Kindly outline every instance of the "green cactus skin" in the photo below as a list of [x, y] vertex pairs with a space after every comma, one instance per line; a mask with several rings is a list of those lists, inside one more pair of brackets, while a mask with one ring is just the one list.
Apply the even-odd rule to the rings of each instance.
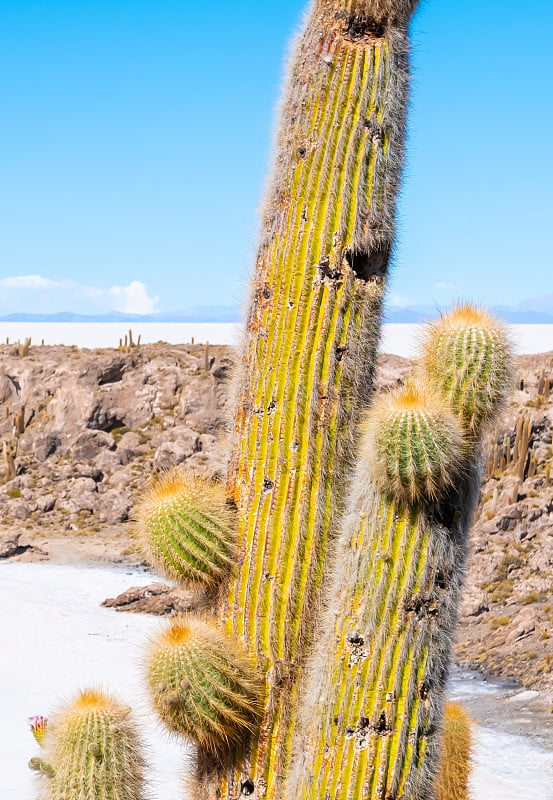
[[168, 728], [199, 744], [202, 750], [220, 756], [232, 745], [243, 741], [251, 731], [257, 728], [262, 709], [262, 683], [246, 654], [214, 621], [195, 617], [177, 619], [151, 641], [147, 663], [147, 683], [155, 710]]
[[[470, 450], [466, 451], [467, 464], [451, 486], [443, 486], [429, 503], [407, 503], [379, 490], [377, 481], [367, 479], [367, 465], [361, 458], [353, 481], [327, 607], [320, 625], [325, 633], [307, 670], [310, 683], [300, 712], [301, 726], [294, 749], [298, 754], [284, 798], [308, 800], [347, 800], [362, 797], [366, 800], [432, 800], [434, 780], [438, 768], [445, 685], [451, 659], [452, 642], [465, 566], [468, 534], [479, 494], [480, 480], [478, 445], [469, 429]], [[475, 392], [485, 394], [487, 380], [495, 382], [495, 374], [481, 371]], [[496, 409], [501, 403], [507, 388], [505, 379], [501, 388], [494, 384]], [[378, 405], [375, 412], [377, 424], [383, 420]], [[411, 427], [411, 436], [420, 437], [417, 429]], [[370, 450], [364, 445], [361, 450], [370, 458]]]
[[235, 435], [228, 484], [239, 513], [238, 564], [220, 610], [228, 629], [243, 641], [267, 677], [267, 706], [260, 731], [221, 779], [215, 775], [212, 789], [224, 799], [239, 796], [244, 776], [270, 800], [277, 796], [290, 759], [299, 671], [311, 637], [328, 555], [354, 457], [353, 434], [370, 394], [379, 329], [383, 291], [393, 239], [395, 204], [402, 162], [408, 75], [407, 21], [415, 2], [408, 2], [400, 23], [381, 26], [377, 31], [347, 3], [316, 1], [296, 46], [282, 109], [275, 169], [263, 215], [261, 240], [236, 391]]
[[376, 399], [363, 426], [363, 436], [359, 459], [366, 466], [370, 479], [383, 491], [406, 503], [422, 503], [433, 500], [451, 486], [462, 470], [465, 461], [466, 445], [460, 424], [442, 398], [426, 386], [410, 383]]
[[149, 560], [168, 578], [209, 589], [216, 587], [230, 571], [234, 556], [236, 535], [234, 515], [229, 506], [224, 488], [178, 468], [158, 478], [147, 493], [136, 510], [138, 529], [143, 548]]
[[430, 326], [423, 349], [422, 362], [429, 379], [444, 395], [471, 435], [477, 436], [481, 427], [497, 412], [498, 400], [503, 396], [506, 383], [510, 380], [510, 366], [512, 362], [512, 350], [504, 326], [496, 319], [486, 312], [470, 305], [462, 305]]
[[85, 689], [50, 721], [44, 740], [44, 758], [32, 758], [29, 766], [41, 773], [40, 800], [145, 800], [144, 765], [136, 728], [131, 719], [131, 709], [99, 691]]

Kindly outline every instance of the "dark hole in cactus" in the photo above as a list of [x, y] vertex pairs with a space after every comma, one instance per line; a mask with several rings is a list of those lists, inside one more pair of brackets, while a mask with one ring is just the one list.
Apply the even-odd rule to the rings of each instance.
[[363, 125], [369, 132], [374, 142], [375, 141], [381, 141], [383, 138], [383, 129], [381, 125], [372, 117], [364, 118]]
[[263, 487], [264, 491], [271, 491], [274, 487], [274, 482], [267, 478], [263, 481]]
[[445, 574], [441, 572], [438, 572], [436, 576], [435, 584], [437, 588], [442, 589], [442, 590], [447, 588], [448, 584], [448, 582]]
[[345, 24], [344, 36], [349, 39], [356, 41], [367, 39], [382, 38], [386, 31], [386, 26], [384, 22], [375, 20], [345, 11], [336, 13], [337, 18], [343, 20]]
[[375, 727], [375, 732], [379, 735], [384, 735], [389, 732], [389, 729], [385, 712], [383, 710]]
[[363, 251], [358, 251], [351, 249], [346, 250], [345, 254], [345, 258], [348, 264], [355, 274], [357, 278], [366, 281], [373, 277], [381, 277], [386, 275], [390, 256], [390, 247], [386, 245], [380, 247], [370, 253]]
[[364, 643], [364, 637], [358, 633], [354, 633], [356, 634], [351, 634], [347, 636], [347, 639], [352, 645], [357, 646], [362, 646]]
[[254, 782], [250, 779], [241, 782], [240, 794], [243, 796], [249, 796], [253, 794], [255, 790]]
[[340, 270], [331, 267], [330, 263], [330, 258], [327, 256], [323, 256], [320, 260], [318, 266], [322, 273], [322, 278], [334, 281], [338, 280], [343, 276]]

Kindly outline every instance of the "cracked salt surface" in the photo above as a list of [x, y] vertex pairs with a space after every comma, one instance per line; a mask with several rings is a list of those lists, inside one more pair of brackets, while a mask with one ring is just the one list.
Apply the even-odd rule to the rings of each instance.
[[[168, 738], [149, 713], [141, 682], [141, 661], [147, 635], [161, 626], [160, 620], [148, 616], [123, 614], [99, 607], [102, 600], [124, 591], [131, 585], [145, 585], [153, 581], [152, 575], [121, 570], [37, 564], [8, 563], [0, 565], [0, 639], [2, 646], [0, 661], [0, 750], [2, 757], [0, 776], [0, 797], [4, 800], [32, 800], [34, 777], [26, 763], [39, 750], [25, 723], [28, 716], [49, 713], [79, 689], [88, 686], [99, 686], [115, 694], [135, 709], [148, 742], [147, 757], [153, 768], [149, 775], [151, 800], [182, 800], [183, 770], [187, 761], [187, 750], [179, 743]], [[451, 694], [474, 708], [486, 706], [485, 724], [477, 727], [475, 762], [472, 778], [472, 800], [553, 800], [553, 753], [547, 748], [552, 740], [512, 734], [507, 715], [496, 713], [501, 724], [494, 726], [494, 714], [509, 705], [509, 714], [524, 716], [522, 704], [532, 698], [522, 694], [506, 694], [500, 686], [457, 675], [453, 682]]]

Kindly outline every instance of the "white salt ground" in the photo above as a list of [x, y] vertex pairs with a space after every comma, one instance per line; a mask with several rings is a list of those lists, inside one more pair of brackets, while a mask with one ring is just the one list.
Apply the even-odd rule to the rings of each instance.
[[[151, 800], [182, 800], [182, 778], [188, 752], [181, 744], [167, 738], [148, 711], [142, 686], [140, 665], [145, 641], [149, 632], [159, 627], [160, 621], [146, 616], [122, 614], [100, 607], [101, 601], [134, 585], [143, 585], [152, 581], [152, 576], [100, 568], [87, 569], [57, 565], [7, 563], [0, 566], [0, 712], [2, 723], [0, 727], [0, 797], [4, 800], [32, 800], [34, 777], [26, 763], [39, 749], [27, 728], [26, 717], [36, 714], [48, 714], [81, 687], [99, 686], [114, 693], [137, 710], [144, 733], [149, 742], [147, 753], [152, 768], [149, 776]], [[553, 754], [527, 738], [489, 727], [477, 727], [474, 771], [472, 777], [472, 800], [553, 800]], [[461, 699], [475, 698], [499, 691], [483, 682], [456, 677], [452, 693]]]
[[0, 797], [4, 800], [31, 800], [34, 796], [33, 785], [37, 779], [27, 766], [28, 759], [41, 751], [27, 728], [27, 717], [36, 714], [47, 715], [81, 688], [97, 686], [112, 692], [137, 711], [145, 736], [151, 743], [148, 748], [152, 800], [182, 800], [182, 777], [186, 750], [176, 741], [169, 741], [148, 711], [145, 695], [141, 685], [141, 660], [145, 641], [149, 632], [159, 627], [160, 621], [151, 617], [123, 614], [99, 607], [103, 599], [116, 595], [130, 586], [151, 583], [153, 576], [105, 569], [84, 569], [65, 566], [14, 563], [0, 565], [0, 702], [2, 723], [0, 727]]
[[[46, 345], [74, 345], [83, 348], [117, 347], [120, 338], [124, 339], [130, 325], [122, 323], [48, 323], [30, 322], [12, 323], [0, 322], [0, 342], [5, 342], [7, 337], [12, 342], [23, 341], [30, 336], [33, 344], [38, 345], [43, 339]], [[242, 339], [242, 326], [238, 323], [137, 323], [132, 325], [134, 341], [140, 335], [142, 343], [154, 343], [161, 340], [173, 344], [190, 343], [193, 337], [196, 343], [227, 344], [236, 346]], [[380, 352], [408, 357], [415, 356], [422, 331], [421, 324], [397, 323], [383, 324]], [[547, 324], [508, 325], [518, 354], [530, 354], [553, 350], [553, 325]]]

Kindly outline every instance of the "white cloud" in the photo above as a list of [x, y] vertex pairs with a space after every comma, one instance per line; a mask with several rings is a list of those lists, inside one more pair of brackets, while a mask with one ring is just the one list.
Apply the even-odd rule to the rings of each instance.
[[147, 286], [143, 283], [137, 281], [133, 281], [126, 286], [114, 286], [109, 289], [109, 294], [114, 297], [117, 303], [114, 309], [122, 313], [135, 314], [152, 314], [157, 312], [158, 308], [159, 297], [149, 297]]
[[453, 290], [457, 292], [458, 288], [455, 284], [447, 282], [438, 282], [434, 284], [434, 288], [440, 290]]
[[389, 296], [388, 303], [389, 306], [394, 307], [405, 308], [411, 304], [410, 299], [406, 296], [400, 293], [396, 292], [391, 292]]
[[41, 289], [55, 287], [67, 283], [63, 281], [58, 282], [45, 278], [40, 275], [25, 275], [23, 276], [17, 276], [0, 279], [0, 287], [11, 289]]
[[106, 288], [96, 287], [70, 280], [52, 280], [39, 275], [21, 275], [0, 279], [0, 314], [16, 312], [39, 313], [53, 313], [65, 311], [84, 314], [101, 314], [113, 311], [131, 314], [152, 314], [158, 311], [159, 298], [151, 295], [146, 284], [139, 281], [132, 281], [126, 285], [114, 285]]

